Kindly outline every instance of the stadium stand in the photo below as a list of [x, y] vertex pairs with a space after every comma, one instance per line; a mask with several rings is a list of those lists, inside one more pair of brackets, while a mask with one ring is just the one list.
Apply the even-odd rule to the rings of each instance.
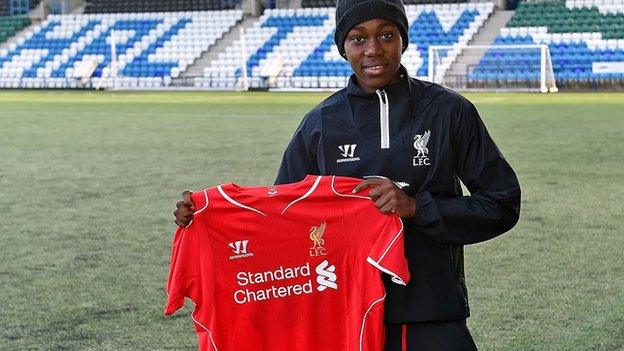
[[[87, 3], [87, 12], [124, 12], [120, 13], [93, 13], [82, 15], [52, 15], [21, 39], [0, 51], [0, 87], [46, 87], [73, 88], [111, 85], [114, 71], [111, 51], [112, 29], [117, 33], [118, 86], [132, 88], [168, 86], [211, 46], [243, 18], [241, 10], [182, 12], [178, 10], [229, 6], [227, 2], [215, 0], [142, 0], [133, 2], [93, 0]], [[340, 57], [333, 43], [334, 7], [317, 7], [334, 4], [333, 0], [303, 0], [303, 9], [267, 9], [245, 33], [241, 39], [235, 41], [206, 66], [201, 77], [190, 77], [190, 83], [201, 88], [233, 89], [241, 84], [245, 66], [249, 87], [254, 88], [336, 88], [344, 85], [351, 73], [348, 63]], [[517, 11], [493, 44], [546, 44], [549, 48], [558, 85], [565, 87], [599, 84], [610, 86], [624, 83], [624, 2], [611, 0], [551, 0], [520, 2]], [[447, 0], [443, 4], [405, 5], [410, 25], [410, 43], [402, 62], [414, 76], [425, 78], [428, 72], [428, 50], [431, 45], [450, 45], [457, 49], [448, 50], [442, 60], [442, 72], [463, 52], [458, 48], [468, 44], [494, 10], [493, 3], [469, 3]], [[468, 76], [469, 82], [477, 85], [483, 81], [521, 85], [536, 80], [540, 70], [540, 54], [538, 49], [521, 51], [492, 49], [488, 51]], [[0, 18], [0, 43], [31, 22], [26, 17]], [[81, 67], [90, 61], [97, 63], [90, 84], [82, 85], [77, 78]], [[269, 81], [266, 67], [280, 65], [280, 75]], [[159, 12], [174, 8], [176, 12]]]
[[85, 9], [85, 13], [134, 13], [157, 12], [199, 11], [219, 10], [234, 9], [239, 1], [235, 0], [138, 0], [134, 1], [120, 0], [89, 0], [86, 5]]
[[[236, 41], [204, 70], [204, 77], [195, 79], [195, 87], [232, 88], [239, 82], [242, 74], [240, 68], [244, 50], [246, 59], [247, 73], [250, 87], [255, 88], [265, 87], [265, 81], [261, 73], [264, 67], [277, 60], [283, 62], [283, 69], [274, 85], [277, 88], [335, 88], [343, 86], [351, 73], [348, 63], [340, 57], [333, 43], [334, 19], [334, 8], [304, 8], [300, 9], [281, 9], [265, 10], [264, 14], [254, 26], [246, 30], [243, 41]], [[403, 57], [403, 63], [412, 74], [425, 77], [427, 73], [429, 45], [453, 45], [458, 46], [467, 44], [493, 11], [493, 3], [469, 3], [471, 4], [415, 5], [407, 5], [406, 10], [411, 26], [409, 34], [410, 38], [410, 45]], [[446, 61], [449, 66], [457, 54], [451, 51]]]
[[31, 21], [28, 17], [0, 17], [0, 43], [5, 42], [9, 38], [22, 29], [30, 25]]
[[327, 7], [327, 8], [336, 6], [336, 1], [334, 0], [302, 0], [302, 4], [301, 2], [303, 8], [322, 8]]
[[[544, 44], [548, 45], [552, 60], [554, 73], [559, 85], [570, 87], [585, 87], [596, 88], [598, 84], [607, 87], [624, 85], [624, 2], [609, 0], [561, 0], [545, 2], [522, 2], [511, 20], [496, 39], [495, 44], [505, 45], [516, 44]], [[468, 78], [477, 84], [487, 80], [522, 83], [534, 79], [539, 72], [540, 58], [539, 51], [490, 49]]]
[[[118, 71], [121, 77], [117, 80], [121, 87], [156, 87], [170, 84], [172, 78], [178, 77], [197, 58], [242, 18], [241, 10], [201, 12], [101, 14], [77, 15], [52, 15], [16, 43], [0, 52], [0, 87], [51, 88], [67, 88], [109, 86], [113, 83], [111, 61], [112, 57], [111, 50], [112, 31], [115, 30]], [[75, 70], [93, 59], [97, 64], [90, 84], [85, 87], [74, 77]]]
[[38, 6], [41, 1], [42, 0], [32, 0], [28, 1], [28, 5], [24, 12], [22, 13], [11, 13], [11, 1], [14, 1], [12, 0], [3, 0], [5, 1], [0, 1], [0, 16], [7, 16], [18, 15], [27, 14], [28, 11], [33, 9]]
[[467, 0], [407, 0], [403, 2], [406, 4], [422, 4], [420, 5], [427, 4], [452, 4], [465, 3], [469, 1]]
[[[336, 0], [302, 0], [302, 7], [306, 8], [323, 7], [336, 7]], [[439, 4], [460, 3], [467, 2], [467, 0], [407, 0], [403, 3], [407, 5], [412, 4]]]

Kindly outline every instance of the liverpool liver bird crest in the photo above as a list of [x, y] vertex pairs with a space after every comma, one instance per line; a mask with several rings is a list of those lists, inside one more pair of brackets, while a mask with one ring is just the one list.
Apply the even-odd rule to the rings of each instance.
[[310, 238], [313, 242], [314, 243], [313, 247], [323, 247], [324, 245], [323, 235], [326, 228], [326, 222], [322, 222], [318, 227], [313, 225], [310, 229]]
[[420, 157], [425, 156], [428, 154], [428, 150], [427, 146], [430, 136], [430, 131], [428, 130], [422, 135], [416, 134], [414, 137], [414, 141], [413, 145], [416, 150], [417, 150], [417, 155], [414, 157]]

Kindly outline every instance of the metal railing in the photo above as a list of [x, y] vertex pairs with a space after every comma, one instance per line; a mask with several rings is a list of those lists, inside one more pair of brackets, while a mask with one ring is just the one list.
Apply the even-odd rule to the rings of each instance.
[[29, 13], [30, 9], [30, 1], [28, 0], [9, 0], [9, 14], [12, 16], [22, 15], [26, 15]]

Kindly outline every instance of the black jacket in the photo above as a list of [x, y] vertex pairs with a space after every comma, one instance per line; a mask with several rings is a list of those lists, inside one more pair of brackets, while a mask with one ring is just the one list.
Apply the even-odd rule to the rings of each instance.
[[[469, 316], [468, 296], [464, 278], [463, 245], [484, 241], [510, 230], [518, 221], [520, 208], [520, 188], [515, 174], [489, 135], [473, 104], [458, 94], [435, 84], [409, 78], [405, 72], [400, 81], [374, 93], [366, 93], [358, 87], [353, 75], [347, 87], [330, 96], [306, 115], [285, 151], [276, 184], [299, 181], [308, 174], [349, 176], [354, 177], [383, 176], [395, 181], [408, 195], [416, 198], [418, 210], [415, 217], [405, 221], [406, 256], [410, 266], [411, 280], [405, 288], [394, 284], [385, 276], [387, 293], [385, 319], [387, 324], [464, 319]], [[460, 179], [471, 193], [463, 197]]]

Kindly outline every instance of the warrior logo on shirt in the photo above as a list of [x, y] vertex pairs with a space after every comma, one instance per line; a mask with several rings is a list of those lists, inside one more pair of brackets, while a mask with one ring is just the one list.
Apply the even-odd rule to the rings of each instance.
[[328, 255], [325, 247], [324, 246], [324, 241], [323, 236], [327, 225], [326, 222], [322, 222], [319, 226], [312, 226], [310, 229], [310, 240], [312, 240], [314, 244], [310, 249], [310, 256], [312, 257]]
[[429, 166], [430, 162], [428, 156], [429, 151], [427, 147], [428, 142], [430, 137], [430, 130], [427, 130], [423, 135], [417, 134], [414, 137], [414, 141], [413, 145], [417, 152], [417, 153], [413, 158], [413, 166], [417, 167], [420, 166]]
[[247, 251], [247, 247], [249, 240], [242, 240], [240, 241], [232, 242], [227, 245], [232, 249], [232, 250], [235, 255], [228, 257], [231, 259], [235, 259], [253, 256], [253, 253], [251, 253]]

